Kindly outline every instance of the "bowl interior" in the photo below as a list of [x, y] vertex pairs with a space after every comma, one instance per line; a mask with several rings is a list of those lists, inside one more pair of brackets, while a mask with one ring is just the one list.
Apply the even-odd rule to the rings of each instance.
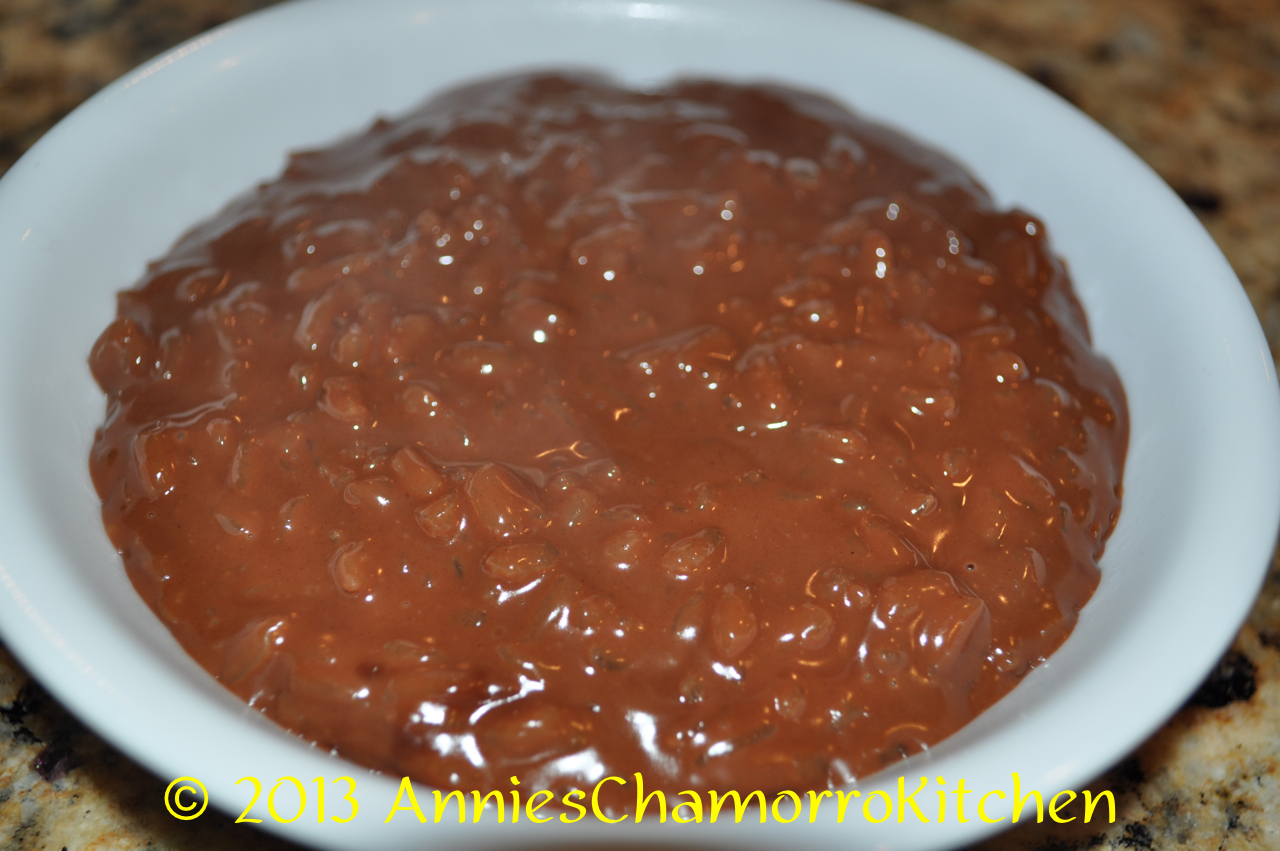
[[[21, 660], [83, 720], [166, 779], [191, 774], [206, 783], [215, 805], [238, 814], [249, 800], [239, 777], [357, 777], [361, 814], [352, 824], [263, 824], [298, 841], [334, 848], [416, 847], [424, 834], [411, 813], [384, 824], [398, 785], [312, 749], [249, 711], [191, 662], [133, 591], [103, 531], [86, 459], [104, 404], [85, 364], [91, 344], [114, 315], [114, 298], [183, 232], [247, 188], [280, 172], [286, 150], [322, 145], [457, 82], [523, 68], [598, 68], [634, 85], [693, 75], [783, 82], [824, 92], [949, 154], [967, 165], [1004, 205], [1016, 204], [1042, 217], [1087, 309], [1096, 345], [1114, 362], [1125, 384], [1133, 422], [1122, 515], [1103, 560], [1103, 582], [1065, 646], [1012, 693], [952, 739], [862, 785], [896, 793], [898, 775], [964, 778], [971, 789], [1011, 789], [1011, 772], [1047, 795], [1082, 784], [1125, 753], [1176, 709], [1226, 646], [1250, 605], [1272, 549], [1280, 506], [1277, 454], [1280, 417], [1271, 357], [1243, 292], [1215, 245], [1173, 193], [1127, 149], [1071, 107], [993, 60], [912, 25], [844, 2], [743, 0], [553, 2], [549, 0], [389, 0], [376, 6], [312, 0], [253, 15], [181, 47], [113, 84], [55, 128], [0, 183], [0, 258], [8, 307], [0, 325], [0, 631]], [[867, 824], [859, 815], [838, 826], [826, 811], [807, 829], [724, 823], [691, 832], [649, 822], [625, 832], [592, 821], [501, 832], [511, 844], [617, 839], [771, 847], [781, 840], [819, 848], [863, 839], [898, 848], [937, 848], [975, 840], [1000, 824]], [[432, 825], [432, 839], [464, 847], [491, 845], [496, 825], [447, 824]]]

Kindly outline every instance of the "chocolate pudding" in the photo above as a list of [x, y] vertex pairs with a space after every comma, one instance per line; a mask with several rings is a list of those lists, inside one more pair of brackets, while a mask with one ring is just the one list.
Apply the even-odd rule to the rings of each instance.
[[285, 171], [190, 232], [130, 290], [92, 352], [91, 367], [109, 402], [90, 460], [106, 527], [137, 590], [200, 665], [249, 704], [305, 738], [374, 768], [440, 787], [563, 791], [642, 771], [646, 789], [821, 789], [870, 774], [957, 731], [1061, 645], [1099, 581], [1097, 562], [1118, 515], [1128, 428], [1124, 394], [1112, 367], [1091, 349], [1086, 320], [1040, 221], [1022, 210], [1002, 210], [961, 166], [824, 98], [783, 88], [694, 81], [640, 93], [591, 77], [517, 76], [458, 89], [332, 147], [293, 155]]

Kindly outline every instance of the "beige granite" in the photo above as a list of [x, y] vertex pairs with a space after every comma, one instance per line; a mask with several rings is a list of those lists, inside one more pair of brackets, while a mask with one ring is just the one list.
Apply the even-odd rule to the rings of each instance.
[[[959, 38], [1023, 71], [1081, 108], [1138, 152], [1184, 197], [1220, 245], [1243, 282], [1275, 353], [1280, 353], [1280, 0], [877, 0], [872, 4]], [[1118, 805], [1116, 824], [1023, 825], [979, 846], [985, 850], [1068, 851], [1075, 849], [1280, 849], [1280, 571], [1275, 564], [1252, 614], [1225, 660], [1195, 698], [1136, 752], [1088, 787], [1115, 791]], [[175, 821], [162, 807], [163, 781], [150, 775], [71, 718], [0, 646], [0, 851], [99, 851], [148, 848], [252, 851], [291, 847], [210, 812], [192, 824]], [[0, 172], [77, 103], [123, 72], [182, 39], [267, 3], [262, 0], [0, 0]]]

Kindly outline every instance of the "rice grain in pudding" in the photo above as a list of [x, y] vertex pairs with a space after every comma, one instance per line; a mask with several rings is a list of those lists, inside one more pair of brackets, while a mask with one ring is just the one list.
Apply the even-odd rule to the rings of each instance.
[[1064, 641], [1098, 582], [1097, 561], [1117, 518], [1128, 427], [1124, 395], [1113, 369], [1090, 348], [1086, 320], [1039, 221], [1021, 210], [1001, 210], [960, 166], [823, 98], [782, 88], [693, 81], [642, 94], [591, 77], [514, 76], [456, 90], [328, 149], [293, 155], [285, 172], [194, 229], [129, 292], [90, 357], [109, 406], [90, 459], [107, 529], [138, 591], [200, 665], [253, 706], [306, 738], [380, 770], [452, 788], [587, 789], [601, 776], [643, 772], [647, 789], [815, 789], [864, 776], [953, 734]]

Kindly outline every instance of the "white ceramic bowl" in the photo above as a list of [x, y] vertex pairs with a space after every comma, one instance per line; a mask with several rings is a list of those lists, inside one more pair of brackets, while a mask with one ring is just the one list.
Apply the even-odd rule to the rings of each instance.
[[[789, 83], [822, 91], [951, 154], [970, 167], [1003, 204], [1017, 203], [1043, 217], [1058, 252], [1068, 259], [1099, 347], [1116, 365], [1126, 386], [1133, 419], [1123, 512], [1103, 561], [1102, 584], [1066, 645], [1011, 694], [952, 739], [862, 785], [896, 794], [897, 777], [943, 776], [978, 790], [1008, 789], [1015, 770], [1027, 789], [1077, 789], [1141, 741], [1176, 709], [1223, 651], [1248, 610], [1273, 546], [1280, 503], [1280, 410], [1270, 354], [1239, 284], [1214, 244], [1174, 194], [1131, 152], [1070, 106], [989, 58], [913, 25], [842, 2], [770, 0], [389, 0], [376, 4], [310, 0], [255, 14], [188, 43], [109, 86], [48, 133], [0, 182], [0, 266], [5, 307], [0, 325], [0, 625], [9, 647], [71, 711], [163, 778], [192, 775], [205, 783], [216, 807], [238, 814], [251, 798], [245, 774], [263, 779], [262, 826], [319, 847], [366, 849], [643, 842], [734, 846], [940, 848], [971, 841], [1009, 824], [956, 823], [953, 802], [945, 823], [867, 824], [856, 811], [840, 825], [824, 810], [816, 823], [695, 826], [572, 824], [426, 824], [403, 812], [385, 824], [398, 785], [311, 748], [252, 713], [190, 661], [135, 594], [103, 532], [86, 458], [104, 404], [85, 364], [92, 342], [114, 315], [114, 298], [186, 229], [250, 186], [279, 172], [287, 150], [322, 145], [459, 81], [515, 69], [574, 66], [605, 69], [627, 82], [644, 83], [687, 74]], [[350, 824], [316, 824], [314, 797], [298, 822], [274, 825], [263, 804], [278, 777], [334, 776], [356, 777], [359, 817]], [[328, 813], [347, 812], [332, 785]], [[932, 778], [923, 810], [936, 818]], [[283, 791], [276, 811], [293, 812]]]

